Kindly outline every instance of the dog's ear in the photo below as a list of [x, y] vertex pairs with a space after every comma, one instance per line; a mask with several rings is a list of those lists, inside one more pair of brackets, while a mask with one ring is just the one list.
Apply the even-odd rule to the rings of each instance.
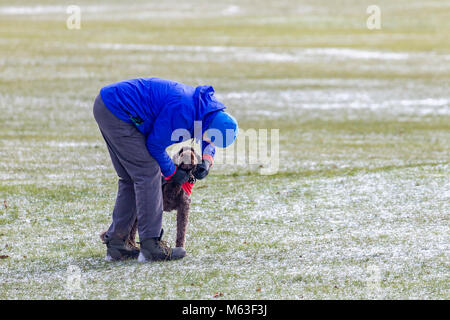
[[194, 151], [194, 156], [195, 156], [197, 160], [197, 164], [201, 163], [202, 161], [202, 160], [201, 156]]
[[172, 162], [173, 161], [175, 165], [179, 166], [181, 161], [181, 153], [179, 152], [177, 153], [175, 153], [172, 158]]

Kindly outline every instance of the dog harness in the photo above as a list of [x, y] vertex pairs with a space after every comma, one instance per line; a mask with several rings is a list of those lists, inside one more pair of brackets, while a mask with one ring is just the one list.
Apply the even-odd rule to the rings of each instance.
[[182, 187], [182, 188], [188, 195], [189, 197], [191, 194], [191, 192], [193, 188], [194, 184], [187, 181], [188, 182], [183, 183], [181, 187]]
[[[189, 180], [181, 185], [182, 189], [186, 192], [188, 196], [190, 196], [194, 185], [194, 183], [190, 183]], [[164, 177], [161, 173], [162, 181], [162, 185], [169, 182], [170, 178]]]

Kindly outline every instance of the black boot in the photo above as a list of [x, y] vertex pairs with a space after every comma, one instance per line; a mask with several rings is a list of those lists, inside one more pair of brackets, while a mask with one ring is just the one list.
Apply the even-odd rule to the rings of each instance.
[[159, 237], [155, 238], [151, 238], [145, 239], [140, 241], [140, 252], [138, 260], [140, 262], [147, 262], [156, 261], [173, 260], [180, 259], [186, 256], [186, 252], [185, 249], [180, 247], [172, 248], [169, 247], [166, 242], [161, 240], [164, 231], [161, 228], [161, 233]]
[[111, 238], [105, 237], [105, 242], [107, 246], [107, 255], [105, 259], [107, 261], [117, 261], [129, 259], [136, 259], [139, 254], [139, 249], [130, 246], [126, 244], [125, 240], [116, 238]]

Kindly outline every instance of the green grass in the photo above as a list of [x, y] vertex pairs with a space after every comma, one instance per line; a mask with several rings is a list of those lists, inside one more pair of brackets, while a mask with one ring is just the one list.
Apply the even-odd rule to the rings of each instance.
[[[450, 79], [447, 1], [378, 1], [382, 14], [382, 30], [370, 31], [365, 27], [367, 1], [251, 1], [211, 3], [190, 0], [191, 8], [173, 6], [174, 0], [156, 4], [140, 1], [132, 7], [116, 1], [98, 5], [78, 0], [82, 10], [82, 29], [67, 31], [65, 8], [71, 2], [39, 1], [44, 8], [60, 8], [60, 12], [6, 15], [4, 9], [14, 7], [36, 7], [34, 1], [0, 2], [0, 256], [9, 256], [0, 260], [0, 299], [359, 299], [376, 298], [403, 299], [449, 299], [449, 235]], [[213, 84], [217, 95], [238, 120], [241, 129], [280, 129], [280, 166], [275, 175], [259, 175], [259, 164], [215, 165], [209, 177], [194, 187], [187, 239], [187, 257], [181, 261], [141, 264], [134, 261], [105, 263], [105, 248], [97, 235], [109, 225], [116, 192], [116, 176], [92, 113], [92, 104], [101, 87], [114, 81], [141, 76], [157, 76], [197, 84]], [[175, 213], [166, 213], [163, 223], [167, 240], [174, 245], [176, 228]], [[71, 265], [80, 268], [80, 289], [67, 287]], [[240, 8], [235, 15], [226, 15], [231, 4]], [[379, 272], [373, 288], [371, 270]], [[222, 292], [224, 296], [213, 298], [216, 292]]]

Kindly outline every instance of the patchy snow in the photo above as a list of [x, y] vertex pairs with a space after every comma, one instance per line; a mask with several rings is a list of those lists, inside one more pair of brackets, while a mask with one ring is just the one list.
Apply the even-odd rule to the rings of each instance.
[[236, 5], [231, 5], [226, 8], [222, 10], [222, 15], [227, 16], [231, 16], [236, 15], [242, 12], [242, 8]]
[[40, 5], [37, 6], [0, 6], [0, 14], [7, 15], [30, 15], [60, 13], [65, 13], [67, 6], [62, 6], [46, 5], [48, 6]]
[[[374, 51], [354, 49], [342, 48], [315, 48], [313, 49], [305, 49], [304, 53], [307, 55], [320, 56], [320, 55], [327, 56], [333, 56], [341, 58], [356, 59], [367, 59], [390, 60], [404, 60], [409, 58], [411, 54], [409, 53], [397, 53], [385, 51]], [[413, 57], [416, 54], [412, 54]]]
[[[282, 116], [290, 112], [295, 113], [301, 110], [344, 110], [365, 110], [375, 112], [381, 112], [386, 118], [390, 115], [450, 115], [450, 97], [430, 98], [423, 97], [416, 99], [397, 99], [403, 95], [400, 91], [398, 87], [388, 88], [381, 88], [366, 87], [362, 90], [356, 91], [349, 91], [345, 85], [343, 88], [335, 88], [313, 89], [309, 88], [299, 89], [274, 89], [243, 91], [236, 91], [217, 94], [221, 99], [241, 108], [242, 112], [248, 108], [249, 112], [253, 112], [257, 115], [265, 115], [269, 118], [275, 116]], [[431, 88], [428, 94], [437, 89]], [[381, 91], [385, 92], [385, 95], [380, 95]], [[255, 111], [254, 109], [255, 105], [259, 108]], [[384, 83], [387, 87], [388, 82]]]
[[[65, 31], [66, 5], [1, 5], [0, 17], [18, 22], [9, 37], [0, 39], [0, 110], [0, 254], [10, 258], [0, 260], [0, 298], [61, 299], [209, 299], [219, 290], [229, 299], [355, 299], [371, 297], [401, 299], [448, 298], [450, 184], [449, 179], [449, 135], [445, 125], [450, 112], [448, 84], [450, 54], [439, 42], [443, 31], [422, 19], [399, 20], [392, 28], [367, 38], [360, 31], [365, 21], [355, 23], [353, 7], [341, 6], [344, 16], [335, 16], [335, 7], [314, 3], [300, 6], [287, 0], [254, 7], [254, 2], [205, 3], [170, 1], [126, 4], [118, 1], [97, 6], [81, 0], [82, 33]], [[134, 261], [106, 264], [105, 249], [97, 234], [109, 226], [118, 180], [92, 114], [92, 105], [99, 88], [108, 82], [138, 75], [170, 77], [193, 85], [213, 84], [218, 96], [246, 129], [261, 126], [280, 129], [280, 171], [272, 176], [259, 176], [259, 164], [246, 165], [244, 153], [237, 154], [238, 165], [215, 165], [209, 177], [194, 188], [187, 240], [188, 255], [185, 260], [167, 263], [138, 264]], [[165, 238], [171, 243], [175, 242], [176, 214], [164, 213]], [[208, 26], [184, 39], [166, 32], [172, 23], [187, 32]], [[83, 37], [87, 26], [106, 31], [102, 39]], [[138, 21], [154, 31], [147, 33], [129, 29]], [[304, 30], [321, 26], [319, 33], [296, 33], [292, 27]], [[79, 270], [79, 287], [70, 286], [69, 280]], [[436, 3], [421, 2], [410, 7], [436, 8]], [[420, 27], [421, 33], [405, 32], [407, 26]], [[119, 32], [104, 27], [125, 23]], [[327, 29], [336, 26], [338, 31], [350, 26], [349, 34]], [[387, 49], [392, 40], [400, 50]], [[401, 5], [389, 4], [401, 11]], [[426, 51], [436, 43], [435, 51]], [[376, 293], [371, 284], [380, 286]]]
[[265, 47], [227, 46], [197, 46], [175, 45], [134, 44], [117, 43], [90, 43], [86, 46], [92, 49], [115, 50], [132, 50], [164, 52], [177, 52], [179, 55], [173, 56], [178, 58], [183, 52], [188, 53], [226, 53], [228, 57], [222, 56], [216, 56], [215, 59], [231, 59], [240, 61], [279, 62], [298, 62], [307, 61], [313, 59], [361, 59], [365, 60], [369, 59], [380, 60], [402, 60], [426, 58], [432, 55], [439, 59], [446, 59], [449, 55], [430, 52], [416, 53], [365, 50], [346, 48], [285, 48], [281, 49]]

